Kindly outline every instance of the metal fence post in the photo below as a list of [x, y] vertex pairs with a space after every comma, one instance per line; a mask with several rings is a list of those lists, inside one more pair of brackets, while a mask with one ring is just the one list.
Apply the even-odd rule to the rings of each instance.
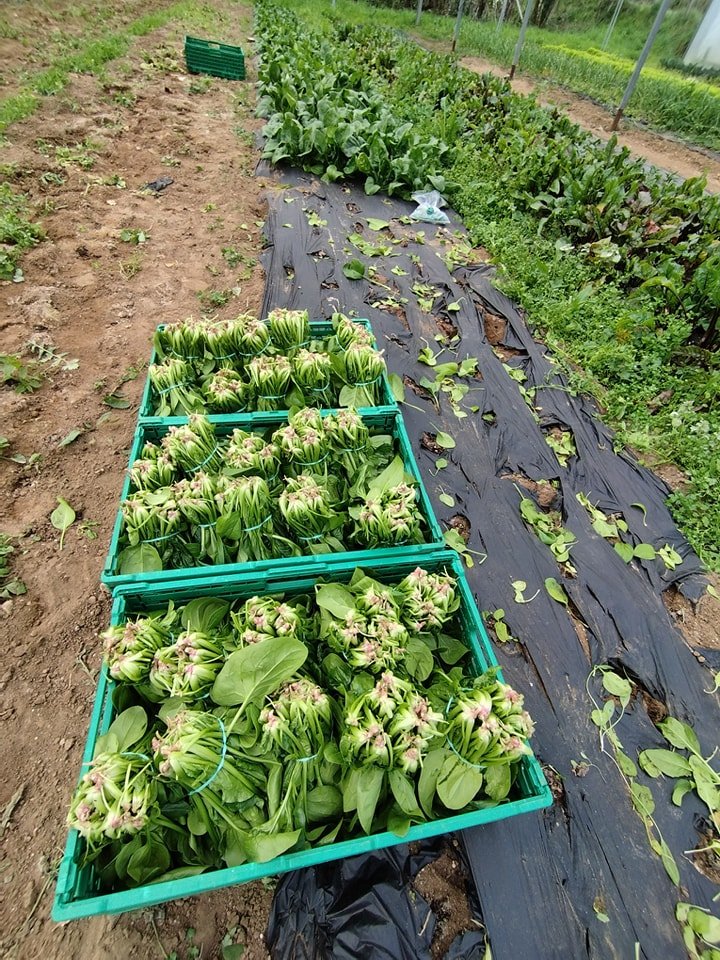
[[639, 77], [667, 11], [674, 0], [663, 0], [639, 58], [624, 93], [619, 107], [611, 125], [611, 131], [616, 131], [620, 121], [638, 82]]
[[525, 10], [519, 36], [515, 48], [509, 75], [509, 79], [512, 80], [519, 62], [522, 49], [523, 48], [526, 34], [534, 4], [534, 0], [527, 0], [527, 4]]
[[617, 2], [601, 46], [601, 50], [606, 50], [615, 27], [624, 2], [624, 0], [617, 0]]
[[464, 0], [459, 0], [457, 15], [451, 48], [452, 52], [455, 52], [456, 47], [459, 36], [463, 13], [464, 5]]
[[422, 11], [423, 4], [423, 0], [417, 0], [416, 14], [415, 23], [416, 26], [419, 25]]
[[498, 33], [501, 29], [504, 23], [507, 11], [509, 0], [503, 0], [503, 1], [499, 17], [496, 26], [495, 32]]

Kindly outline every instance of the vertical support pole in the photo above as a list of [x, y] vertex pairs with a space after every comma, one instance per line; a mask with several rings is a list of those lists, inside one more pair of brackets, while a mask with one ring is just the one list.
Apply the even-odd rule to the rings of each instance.
[[423, 4], [423, 0], [417, 0], [415, 26], [419, 26], [422, 10]]
[[518, 39], [515, 48], [509, 75], [509, 79], [512, 80], [515, 74], [516, 69], [519, 63], [520, 57], [525, 40], [525, 38], [534, 5], [534, 0], [527, 0], [526, 6]]
[[606, 50], [620, 14], [624, 1], [625, 0], [617, 0], [617, 2], [605, 35], [601, 47], [602, 50]]
[[459, 39], [460, 30], [463, 14], [464, 4], [464, 0], [459, 0], [458, 5], [457, 15], [451, 48], [452, 52], [455, 52], [458, 39]]
[[639, 58], [624, 93], [619, 107], [611, 125], [611, 131], [616, 131], [620, 121], [635, 89], [643, 67], [665, 16], [673, 0], [663, 0]]
[[501, 9], [499, 17], [496, 26], [495, 32], [499, 33], [504, 23], [507, 11], [509, 0], [503, 0]]

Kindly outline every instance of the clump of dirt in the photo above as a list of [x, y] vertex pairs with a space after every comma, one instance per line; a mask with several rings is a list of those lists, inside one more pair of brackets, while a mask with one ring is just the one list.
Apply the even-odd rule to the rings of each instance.
[[431, 947], [432, 960], [441, 960], [446, 954], [452, 942], [460, 934], [481, 925], [473, 917], [468, 901], [468, 879], [461, 859], [455, 850], [446, 846], [438, 858], [422, 869], [413, 880], [413, 884], [418, 893], [430, 904], [437, 918], [437, 923]]
[[547, 511], [559, 509], [559, 491], [553, 484], [548, 481], [542, 480], [536, 481], [532, 480], [523, 474], [513, 473], [504, 473], [501, 478], [510, 480], [530, 492], [540, 508]]
[[469, 542], [472, 527], [470, 521], [465, 515], [458, 513], [453, 516], [448, 522], [448, 526], [456, 531], [461, 536], [465, 543]]
[[505, 337], [507, 328], [507, 321], [502, 317], [496, 315], [484, 309], [481, 313], [485, 335], [490, 344], [496, 346], [502, 343]]
[[[403, 375], [403, 383], [413, 391], [418, 396], [425, 400], [432, 401], [432, 395], [429, 390], [428, 390], [408, 375]], [[421, 444], [425, 447], [425, 444], [421, 440]]]
[[410, 331], [411, 329], [404, 307], [400, 304], [389, 301], [384, 306], [385, 312], [394, 315], [399, 321], [406, 331]]
[[438, 444], [436, 439], [437, 435], [433, 433], [424, 432], [421, 437], [421, 446], [433, 454], [440, 455], [444, 454], [445, 450]]
[[[720, 633], [717, 628], [720, 621], [720, 600], [715, 596], [706, 593], [695, 606], [674, 586], [673, 586], [663, 592], [663, 600], [665, 605], [689, 644], [696, 650], [709, 649], [716, 650], [720, 649]], [[716, 574], [708, 574], [708, 580], [716, 592], [720, 595], [720, 577]]]
[[718, 838], [714, 833], [701, 831], [699, 834], [696, 849], [698, 851], [692, 854], [693, 862], [694, 866], [706, 877], [716, 884], [720, 884], [720, 856], [710, 847], [710, 843], [717, 842]]
[[657, 724], [668, 716], [668, 708], [664, 703], [653, 696], [650, 692], [643, 688], [639, 688], [640, 696], [645, 710], [652, 723]]
[[445, 337], [452, 339], [458, 335], [458, 329], [456, 325], [446, 318], [438, 315], [433, 315], [433, 318], [438, 328]]
[[565, 802], [565, 790], [562, 778], [554, 768], [546, 764], [542, 764], [542, 769], [549, 786], [554, 802], [560, 804], [564, 810]]

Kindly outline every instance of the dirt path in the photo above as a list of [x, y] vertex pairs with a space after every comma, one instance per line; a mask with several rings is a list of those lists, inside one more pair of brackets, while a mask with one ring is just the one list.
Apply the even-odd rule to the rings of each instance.
[[[223, 315], [259, 309], [264, 281], [258, 262], [264, 208], [262, 185], [255, 177], [253, 85], [191, 77], [185, 72], [182, 51], [183, 28], [177, 23], [136, 42], [131, 55], [109, 65], [105, 86], [90, 76], [75, 77], [61, 96], [45, 99], [37, 115], [9, 129], [2, 162], [15, 165], [13, 188], [27, 194], [49, 237], [23, 259], [24, 283], [0, 285], [0, 337], [5, 352], [22, 352], [33, 337], [66, 354], [70, 369], [49, 369], [42, 388], [25, 396], [0, 388], [1, 431], [11, 443], [5, 454], [41, 454], [37, 466], [24, 466], [0, 458], [0, 529], [19, 538], [12, 568], [27, 584], [27, 595], [0, 604], [0, 631], [5, 639], [0, 685], [4, 772], [0, 786], [0, 818], [13, 797], [20, 797], [0, 840], [3, 895], [0, 911], [0, 956], [28, 960], [115, 960], [159, 958], [174, 950], [178, 960], [218, 957], [223, 936], [245, 944], [246, 960], [265, 960], [263, 937], [273, 885], [255, 884], [134, 914], [57, 926], [49, 920], [55, 879], [66, 836], [65, 816], [78, 773], [100, 660], [98, 633], [106, 627], [110, 603], [98, 580], [122, 486], [154, 325], [207, 309]], [[250, 9], [227, 3], [224, 36], [244, 43], [250, 31]], [[78, 521], [67, 533], [63, 551], [49, 517], [61, 495], [77, 510]], [[175, 182], [157, 197], [141, 190], [146, 183], [166, 174]], [[149, 238], [142, 246], [120, 240], [121, 229], [142, 230]], [[102, 399], [117, 389], [131, 403], [127, 409], [112, 409]], [[78, 162], [63, 165], [54, 148], [77, 145]], [[57, 445], [74, 428], [83, 433], [67, 447]], [[38, 137], [49, 145], [38, 151]]]
[[[625, 119], [618, 134], [618, 143], [650, 163], [685, 179], [703, 174], [707, 175], [708, 189], [720, 193], [720, 158], [701, 148], [696, 148], [659, 133], [643, 129]], [[521, 73], [512, 80], [512, 89], [521, 94], [534, 94], [544, 106], [558, 107], [579, 125], [600, 139], [606, 141], [613, 135], [609, 129], [614, 115], [601, 105], [548, 81], [534, 79]], [[507, 69], [480, 57], [465, 56], [460, 61], [463, 66], [477, 73], [489, 73], [506, 78]], [[432, 42], [415, 35], [413, 39], [429, 49], [439, 52], [449, 52], [449, 45], [444, 42]]]

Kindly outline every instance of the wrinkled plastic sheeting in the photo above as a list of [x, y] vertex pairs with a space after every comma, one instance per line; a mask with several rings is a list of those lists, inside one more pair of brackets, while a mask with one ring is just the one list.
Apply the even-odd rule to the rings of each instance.
[[[430, 950], [436, 926], [436, 918], [429, 904], [415, 891], [408, 895], [413, 877], [436, 857], [438, 844], [425, 843], [416, 853], [403, 845], [330, 863], [289, 874], [281, 880], [275, 896], [266, 941], [275, 960], [392, 960], [431, 960]], [[455, 960], [460, 960], [467, 954], [458, 952]]]
[[[462, 516], [472, 527], [468, 543], [476, 562], [467, 575], [481, 611], [503, 608], [511, 633], [521, 641], [496, 647], [507, 680], [521, 690], [538, 728], [532, 745], [551, 776], [557, 803], [547, 811], [491, 824], [462, 833], [495, 960], [637, 956], [646, 960], [685, 960], [686, 953], [674, 915], [678, 894], [648, 843], [644, 825], [632, 808], [626, 784], [610, 756], [600, 749], [598, 731], [589, 718], [594, 702], [603, 700], [598, 680], [587, 681], [593, 665], [608, 664], [634, 680], [637, 692], [617, 731], [628, 755], [665, 744], [653, 722], [663, 710], [693, 725], [707, 754], [712, 752], [720, 725], [719, 700], [704, 692], [713, 686], [706, 656], [704, 663], [686, 643], [663, 604], [663, 592], [672, 587], [696, 601], [707, 586], [698, 560], [665, 506], [669, 487], [625, 452], [615, 452], [613, 434], [602, 422], [593, 401], [571, 394], [565, 378], [530, 331], [519, 308], [492, 284], [492, 268], [480, 262], [450, 270], [443, 258], [463, 227], [450, 210], [451, 228], [409, 222], [412, 205], [289, 171], [280, 175], [287, 190], [271, 192], [267, 231], [265, 308], [307, 308], [312, 316], [330, 316], [336, 309], [370, 319], [391, 370], [405, 379], [408, 402], [402, 406], [406, 427], [437, 516], [446, 527]], [[681, 814], [670, 802], [672, 783], [650, 780], [640, 772], [637, 782], [651, 785], [656, 797], [655, 819], [680, 868], [684, 900], [713, 910], [714, 886], [683, 852], [702, 845], [703, 805], [691, 794], [685, 798]], [[479, 373], [463, 403], [469, 416], [457, 420], [444, 396], [439, 411], [417, 385], [434, 372], [418, 362], [418, 351], [451, 324], [460, 336], [457, 358], [478, 357]], [[537, 498], [531, 482], [543, 480], [557, 484], [554, 506], [577, 539], [570, 554], [578, 574], [569, 577], [519, 515], [520, 495]], [[673, 571], [659, 561], [626, 563], [594, 529], [576, 494], [582, 493], [608, 515], [623, 515], [633, 543], [671, 544], [683, 559]], [[375, 956], [362, 945], [376, 901], [369, 889], [354, 913], [357, 955]], [[562, 467], [545, 438], [555, 425], [571, 432], [578, 452]], [[455, 438], [456, 448], [442, 452], [449, 465], [438, 472], [425, 434], [443, 430]], [[284, 903], [304, 903], [311, 874], [303, 873], [283, 882]], [[374, 246], [394, 238], [389, 255], [365, 256], [348, 238], [355, 232]], [[551, 599], [544, 586], [547, 578], [557, 578], [570, 598], [569, 608]], [[348, 280], [342, 269], [353, 258], [375, 269], [362, 280]], [[507, 368], [523, 371], [525, 390], [535, 388], [533, 412]], [[514, 603], [513, 580], [525, 580], [528, 603]], [[369, 218], [391, 222], [382, 233], [369, 229]], [[456, 506], [448, 509], [437, 497], [451, 492]], [[382, 944], [392, 934], [385, 923]]]

